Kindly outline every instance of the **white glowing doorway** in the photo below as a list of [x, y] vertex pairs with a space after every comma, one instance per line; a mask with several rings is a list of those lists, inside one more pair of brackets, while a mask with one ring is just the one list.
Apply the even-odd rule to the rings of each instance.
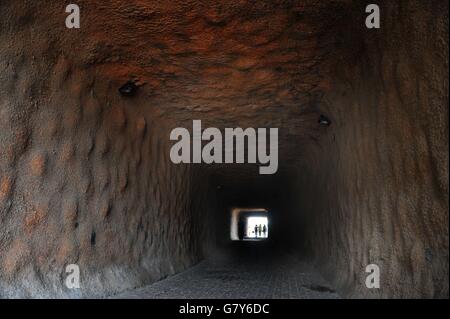
[[270, 224], [269, 222], [270, 218], [268, 209], [263, 208], [233, 208], [231, 212], [230, 233], [230, 239], [234, 241], [262, 241], [269, 238], [269, 228]]
[[248, 217], [247, 220], [246, 238], [256, 238], [261, 239], [268, 238], [268, 218], [266, 217]]

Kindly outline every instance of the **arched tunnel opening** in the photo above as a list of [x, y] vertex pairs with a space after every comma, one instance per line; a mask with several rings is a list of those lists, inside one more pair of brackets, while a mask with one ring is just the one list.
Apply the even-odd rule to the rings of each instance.
[[[366, 2], [346, 0], [258, 1], [76, 1], [80, 11], [80, 27], [68, 28], [66, 4], [5, 0], [0, 6], [0, 297], [208, 297], [373, 298], [448, 298], [448, 1], [377, 0], [381, 15], [381, 28], [366, 28]], [[183, 127], [193, 136], [193, 121], [201, 121], [202, 129], [215, 128], [224, 135], [227, 128], [277, 129], [276, 171], [261, 175], [268, 162], [208, 162], [189, 145], [193, 163], [174, 163], [170, 152], [176, 142], [170, 138], [172, 130]], [[74, 264], [79, 271], [80, 283], [76, 290], [66, 284], [67, 267]], [[370, 264], [380, 270], [379, 287], [368, 287], [366, 280]], [[249, 222], [252, 216], [263, 220]]]

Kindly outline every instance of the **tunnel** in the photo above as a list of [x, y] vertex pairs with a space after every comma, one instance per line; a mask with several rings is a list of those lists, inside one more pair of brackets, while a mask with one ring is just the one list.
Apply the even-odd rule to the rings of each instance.
[[[188, 290], [201, 286], [207, 297], [230, 288], [235, 280], [254, 288], [252, 292], [228, 290], [226, 298], [256, 297], [448, 298], [448, 1], [378, 0], [381, 24], [375, 29], [366, 27], [368, 2], [356, 0], [204, 1], [76, 0], [80, 25], [74, 26], [64, 1], [1, 0], [0, 9], [0, 298], [100, 298], [138, 294], [148, 286], [158, 296], [165, 282], [175, 281], [174, 286], [186, 288], [178, 297], [200, 296]], [[192, 134], [194, 121], [201, 121], [202, 129], [215, 128], [224, 133], [227, 128], [277, 128], [277, 166], [274, 172], [261, 175], [261, 162], [174, 163], [170, 154], [175, 141], [170, 138], [172, 130], [183, 127]], [[234, 209], [263, 211], [267, 214], [268, 236], [267, 240], [232, 240], [233, 214]], [[79, 268], [80, 287], [73, 289], [65, 284], [69, 264]], [[369, 287], [366, 281], [371, 264], [379, 270], [379, 287]], [[193, 277], [214, 280], [214, 289]], [[289, 283], [301, 282], [291, 294]]]

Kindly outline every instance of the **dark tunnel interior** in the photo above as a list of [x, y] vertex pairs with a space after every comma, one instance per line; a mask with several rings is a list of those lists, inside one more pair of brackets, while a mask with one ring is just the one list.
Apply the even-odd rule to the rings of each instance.
[[[219, 263], [229, 258], [262, 267], [267, 260], [274, 263], [288, 256], [312, 266], [342, 298], [448, 298], [448, 1], [377, 0], [382, 12], [381, 29], [366, 29], [365, 1], [340, 0], [258, 1], [97, 1], [77, 0], [81, 13], [81, 28], [67, 29], [65, 3], [1, 0], [0, 11], [0, 297], [107, 297], [150, 284], [184, 271], [206, 259]], [[174, 128], [185, 128], [191, 132], [194, 120], [201, 120], [202, 128], [278, 128], [278, 166], [275, 174], [259, 174], [260, 163], [174, 163], [169, 155], [174, 143], [169, 137]], [[233, 208], [266, 208], [269, 218], [269, 239], [262, 241], [232, 241], [230, 235]], [[66, 265], [79, 264], [84, 289], [69, 289], [63, 285]], [[364, 284], [368, 264], [378, 264], [382, 275], [380, 289], [368, 289]], [[290, 266], [291, 273], [301, 272]]]

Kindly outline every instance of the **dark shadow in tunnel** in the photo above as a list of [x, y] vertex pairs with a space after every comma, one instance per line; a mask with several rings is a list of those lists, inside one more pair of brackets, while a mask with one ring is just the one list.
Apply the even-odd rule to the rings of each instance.
[[[288, 175], [282, 172], [273, 176], [235, 174], [227, 174], [226, 170], [221, 175], [212, 176], [216, 191], [209, 224], [212, 229], [215, 244], [213, 250], [209, 252], [209, 258], [218, 259], [223, 258], [230, 259], [236, 259], [248, 262], [268, 262], [272, 259], [277, 259], [279, 256], [293, 252], [299, 245], [301, 230], [297, 224], [292, 224], [301, 219], [294, 217], [298, 212], [289, 207], [291, 193], [289, 189], [290, 184]], [[241, 241], [238, 232], [240, 217], [241, 217], [241, 227], [248, 231], [248, 217], [262, 217], [268, 216], [268, 223], [266, 227], [267, 237], [262, 240], [255, 240], [251, 231]], [[243, 214], [238, 214], [241, 209]]]

